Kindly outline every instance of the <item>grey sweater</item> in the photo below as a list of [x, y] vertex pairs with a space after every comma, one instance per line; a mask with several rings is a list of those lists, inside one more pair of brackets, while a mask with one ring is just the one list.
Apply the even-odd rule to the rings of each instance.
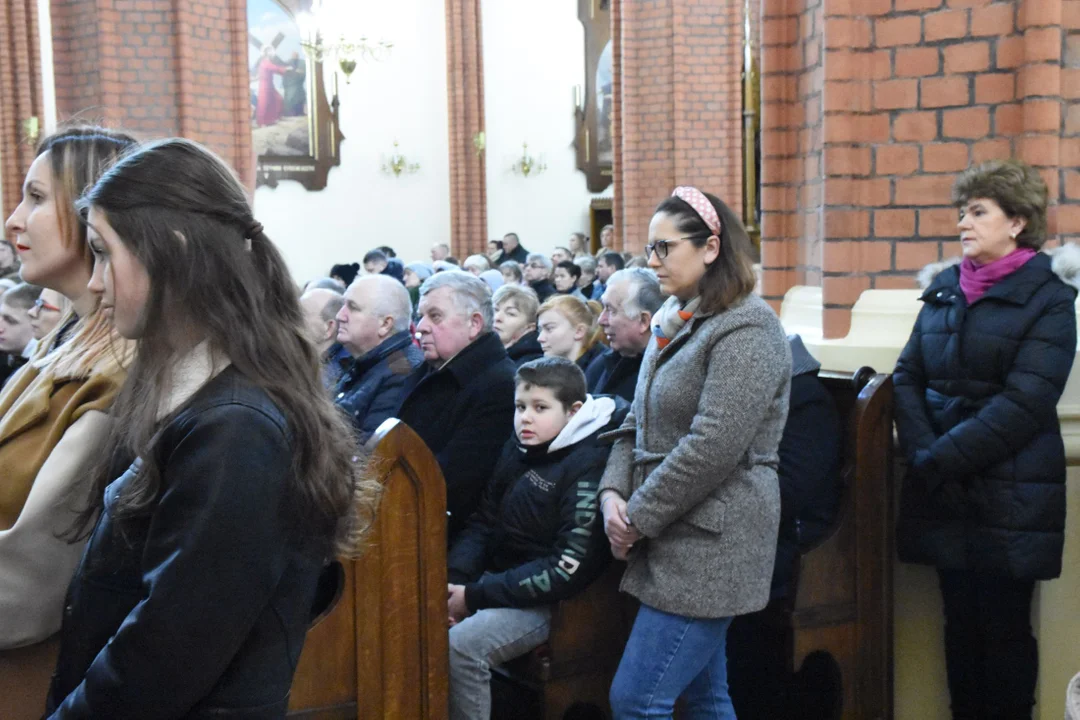
[[601, 485], [628, 499], [628, 517], [644, 538], [632, 548], [621, 588], [655, 609], [688, 617], [713, 618], [749, 613], [763, 608], [768, 601], [779, 519], [778, 449], [788, 410], [791, 363], [789, 344], [776, 315], [765, 302], [753, 294], [720, 314], [696, 313], [662, 351], [653, 339], [644, 355], [632, 410], [619, 430]]

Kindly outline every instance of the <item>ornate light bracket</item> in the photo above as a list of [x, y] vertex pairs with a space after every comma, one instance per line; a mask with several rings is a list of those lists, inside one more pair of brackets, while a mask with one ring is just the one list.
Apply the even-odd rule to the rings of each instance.
[[542, 173], [548, 168], [542, 157], [533, 157], [528, 152], [528, 147], [527, 143], [523, 143], [523, 153], [521, 157], [517, 159], [511, 167], [513, 173], [521, 175], [526, 178], [533, 175]]
[[760, 220], [761, 216], [760, 197], [760, 106], [760, 75], [754, 56], [754, 44], [751, 26], [751, 9], [750, 0], [744, 0], [744, 63], [742, 75], [743, 85], [743, 142], [744, 164], [743, 189], [744, 224], [754, 244], [760, 248], [761, 234]]
[[414, 174], [420, 170], [420, 163], [410, 163], [405, 156], [398, 151], [399, 143], [395, 140], [393, 144], [394, 150], [390, 156], [384, 160], [381, 168], [383, 173], [397, 177], [403, 174]]

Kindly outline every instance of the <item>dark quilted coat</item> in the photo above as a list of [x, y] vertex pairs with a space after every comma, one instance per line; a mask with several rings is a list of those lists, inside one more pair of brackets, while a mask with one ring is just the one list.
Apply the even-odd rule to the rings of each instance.
[[1076, 353], [1075, 291], [1052, 273], [1048, 256], [1040, 253], [994, 286], [969, 307], [959, 287], [959, 267], [951, 267], [939, 274], [922, 296], [924, 305], [895, 370], [895, 417], [901, 446], [910, 464], [903, 484], [897, 543], [900, 560], [950, 569], [969, 569], [1024, 580], [1050, 579], [1060, 575], [1066, 510], [1065, 457], [1056, 409]]

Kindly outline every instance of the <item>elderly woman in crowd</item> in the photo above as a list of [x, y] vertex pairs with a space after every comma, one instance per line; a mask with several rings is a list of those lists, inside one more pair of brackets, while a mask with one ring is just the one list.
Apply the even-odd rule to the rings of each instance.
[[543, 357], [543, 351], [539, 342], [536, 324], [539, 302], [535, 294], [531, 289], [517, 285], [505, 285], [497, 289], [493, 295], [494, 315], [494, 323], [493, 327], [511, 360], [519, 367], [524, 363]]
[[896, 426], [909, 469], [904, 480], [897, 540], [900, 560], [937, 567], [945, 614], [945, 651], [953, 719], [1031, 718], [1037, 674], [1037, 648], [1029, 620], [1034, 581], [1056, 578], [1061, 572], [1066, 504], [1064, 451], [1056, 408], [1076, 353], [1075, 291], [1054, 274], [1049, 256], [1038, 252], [1046, 238], [1048, 189], [1037, 171], [1017, 161], [992, 161], [963, 173], [954, 186], [953, 199], [958, 207], [962, 262], [939, 273], [922, 296], [923, 306], [895, 370]]
[[694, 188], [682, 187], [658, 206], [650, 224], [646, 251], [663, 291], [671, 296], [653, 317], [654, 338], [645, 352], [631, 414], [619, 431], [602, 483], [600, 496], [606, 531], [614, 554], [628, 561], [621, 587], [642, 603], [611, 689], [611, 703], [615, 718], [670, 717], [678, 697], [684, 697], [686, 718], [734, 718], [726, 677], [726, 633], [733, 616], [761, 610], [768, 602], [779, 518], [778, 451], [788, 407], [791, 362], [788, 341], [773, 310], [755, 295], [750, 240], [735, 214], [721, 201]]
[[522, 268], [520, 264], [513, 260], [509, 260], [499, 264], [499, 270], [503, 277], [505, 285], [523, 285], [524, 281]]

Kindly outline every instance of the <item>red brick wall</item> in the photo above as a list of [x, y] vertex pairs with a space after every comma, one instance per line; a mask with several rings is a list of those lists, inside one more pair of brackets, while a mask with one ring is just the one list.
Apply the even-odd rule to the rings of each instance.
[[679, 184], [691, 184], [718, 195], [739, 214], [742, 206], [742, 96], [740, 78], [743, 43], [743, 3], [738, 0], [613, 0], [612, 16], [616, 71], [616, 120], [615, 222], [619, 239], [625, 249], [641, 253], [647, 238], [647, 229], [654, 207]]
[[448, 101], [449, 111], [451, 222], [450, 242], [452, 254], [461, 259], [475, 253], [486, 253], [487, 238], [485, 153], [477, 153], [473, 138], [484, 129], [484, 99], [481, 6], [480, 0], [446, 0]]
[[19, 202], [24, 175], [33, 159], [34, 147], [24, 131], [23, 121], [36, 116], [40, 126], [44, 124], [37, 5], [36, 0], [1, 0], [0, 5], [0, 141], [2, 149], [0, 153], [3, 195], [0, 199], [0, 223], [5, 219]]
[[254, 179], [248, 93], [246, 0], [52, 0], [54, 59], [58, 115], [61, 122], [71, 119], [103, 123], [128, 130], [144, 138], [180, 135], [205, 143], [225, 158], [248, 180]]
[[[950, 189], [958, 171], [987, 158], [1016, 156], [1042, 169], [1058, 207], [1052, 211], [1051, 241], [1080, 234], [1080, 179], [1073, 170], [1080, 160], [1080, 110], [1070, 103], [1080, 97], [1080, 4], [1073, 0], [808, 0], [823, 6], [822, 224], [821, 283], [825, 305], [824, 326], [827, 337], [843, 336], [848, 331], [851, 306], [865, 288], [913, 287], [912, 275], [926, 263], [959, 253]], [[776, 307], [791, 284], [818, 282], [811, 270], [798, 264], [815, 242], [814, 233], [789, 220], [804, 208], [798, 199], [812, 182], [809, 170], [800, 178], [791, 166], [810, 163], [811, 150], [789, 136], [770, 137], [770, 133], [790, 131], [791, 55], [815, 42], [798, 0], [774, 14], [766, 4], [763, 93], [766, 111], [765, 197], [769, 204], [763, 239], [764, 293]], [[800, 103], [809, 100], [800, 76]]]

